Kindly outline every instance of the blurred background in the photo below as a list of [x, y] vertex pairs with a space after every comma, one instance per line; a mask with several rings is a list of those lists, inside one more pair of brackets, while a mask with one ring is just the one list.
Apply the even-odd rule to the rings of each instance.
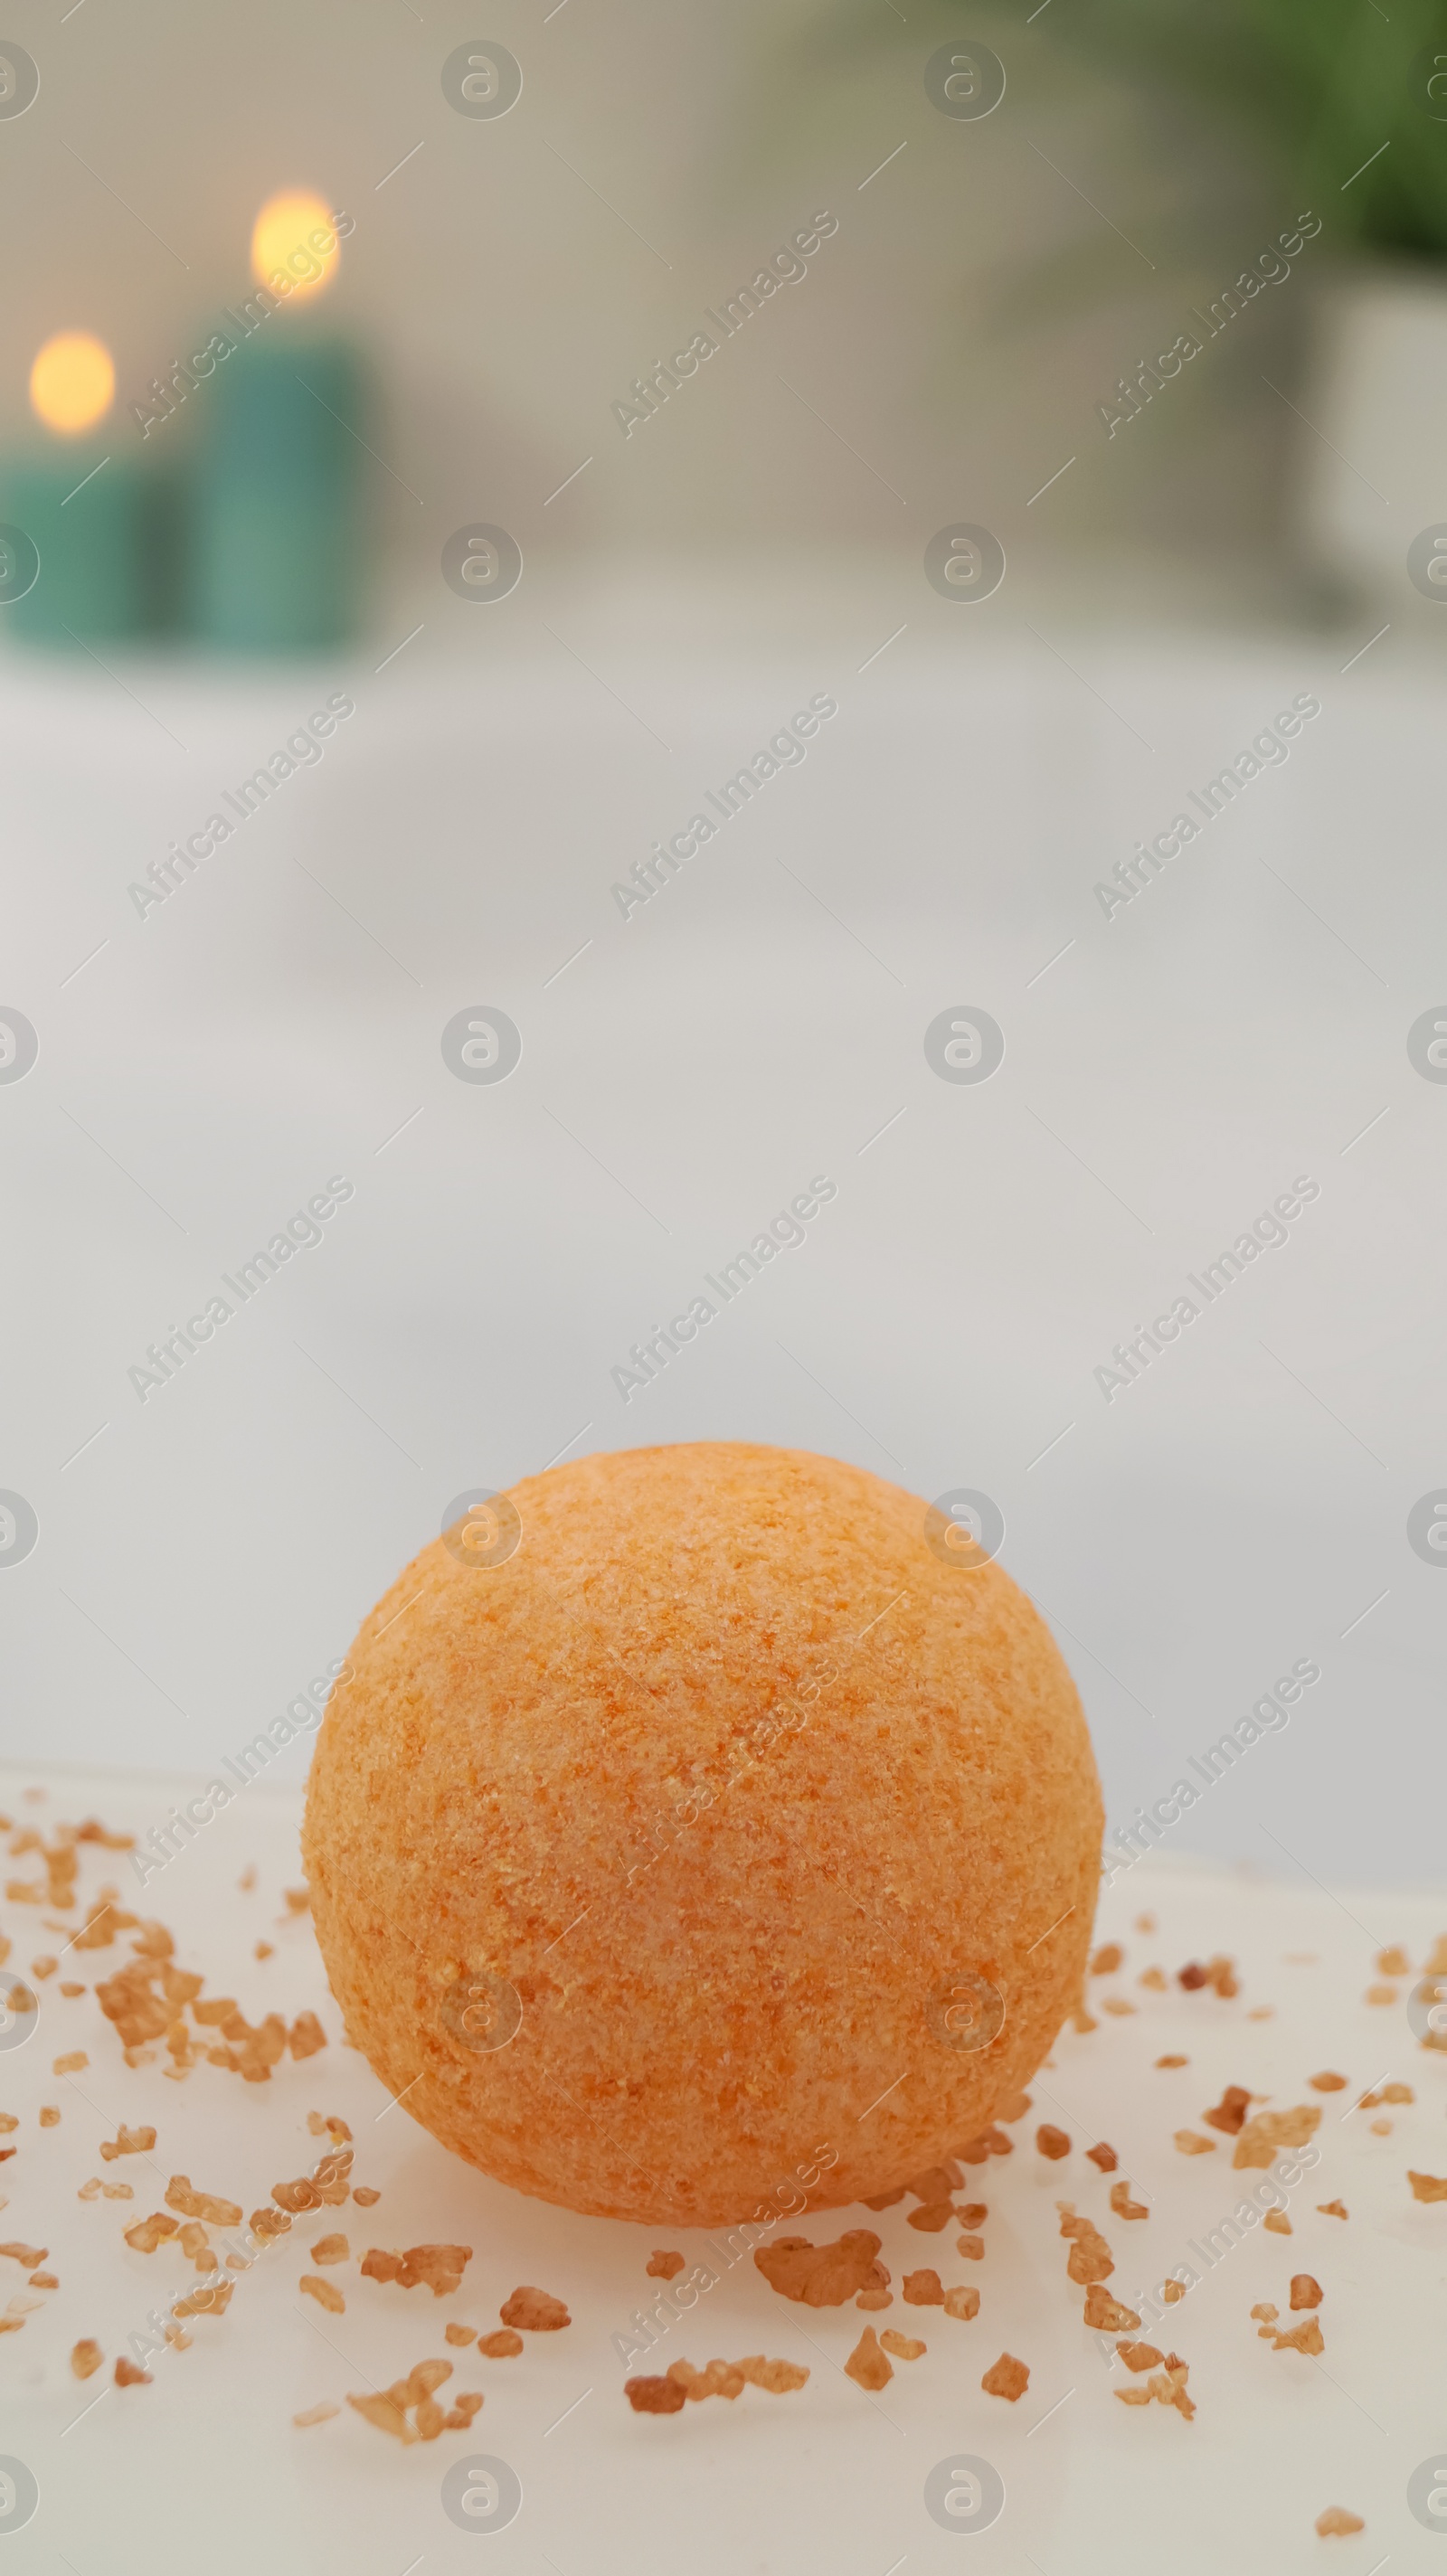
[[[697, 12], [559, 4], [115, 10], [17, 6], [0, 43], [0, 216], [12, 245], [0, 396], [0, 727], [7, 795], [0, 1074], [7, 1339], [0, 1506], [8, 1747], [27, 1761], [209, 1773], [340, 1655], [373, 1597], [464, 1497], [595, 1448], [748, 1437], [847, 1455], [923, 1496], [985, 1495], [1006, 1564], [1052, 1619], [1092, 1716], [1113, 1826], [1147, 1805], [1300, 1659], [1321, 1684], [1173, 1833], [1284, 1876], [1410, 1881], [1437, 1869], [1446, 1513], [1440, 1184], [1447, 1053], [1440, 821], [1447, 546], [1447, 9], [1421, 0], [1047, 0], [979, 10], [882, 0]], [[640, 1386], [631, 1356], [818, 1174], [838, 1195], [706, 1335]], [[1212, 1298], [1189, 1285], [1304, 1176], [1317, 1195]], [[742, 810], [693, 856], [659, 854], [748, 762]], [[1141, 1337], [1183, 1295], [1202, 1312], [1170, 1346]]]

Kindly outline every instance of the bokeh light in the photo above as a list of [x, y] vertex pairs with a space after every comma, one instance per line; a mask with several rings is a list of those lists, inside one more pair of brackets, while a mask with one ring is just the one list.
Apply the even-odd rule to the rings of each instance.
[[301, 298], [320, 292], [338, 264], [339, 248], [328, 204], [311, 190], [285, 190], [268, 199], [257, 216], [251, 243], [251, 270], [258, 284], [269, 286], [278, 269], [292, 280], [292, 295]]
[[110, 408], [115, 391], [115, 369], [106, 345], [89, 332], [71, 331], [53, 335], [38, 352], [32, 366], [28, 390], [33, 409], [46, 426], [69, 436], [92, 428]]

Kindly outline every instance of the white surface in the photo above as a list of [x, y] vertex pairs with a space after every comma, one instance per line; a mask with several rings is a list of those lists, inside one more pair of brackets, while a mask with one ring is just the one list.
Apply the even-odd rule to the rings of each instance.
[[[1062, 627], [1024, 563], [977, 623], [886, 566], [844, 585], [730, 595], [531, 574], [492, 624], [450, 597], [384, 672], [351, 674], [358, 713], [217, 859], [141, 922], [125, 890], [347, 676], [333, 669], [229, 680], [129, 663], [120, 676], [12, 664], [1, 717], [11, 881], [3, 990], [41, 1029], [39, 1063], [0, 1097], [9, 1368], [0, 1482], [30, 1496], [41, 1540], [3, 1584], [10, 1746], [33, 1757], [211, 1768], [344, 1650], [366, 1608], [465, 1488], [504, 1485], [563, 1451], [740, 1435], [847, 1455], [928, 1497], [963, 1484], [993, 1493], [1008, 1525], [1003, 1560], [1051, 1616], [1088, 1704], [1113, 1822], [1149, 1802], [1301, 1657], [1323, 1676], [1292, 1722], [1195, 1811], [1179, 1840], [1335, 1877], [1427, 1878], [1441, 1863], [1428, 1768], [1439, 1759], [1443, 1577], [1406, 1546], [1410, 1505], [1447, 1481], [1441, 1158], [1447, 1096], [1409, 1068], [1405, 1030], [1442, 992], [1438, 667], [1389, 634], [1343, 676], [1358, 639], [1111, 637]], [[821, 1170], [839, 1181], [835, 1204], [657, 1383], [625, 1406], [609, 1376], [631, 1345]], [[717, 844], [625, 924], [608, 888], [817, 691], [841, 713]], [[127, 1368], [334, 1172], [357, 1184], [326, 1235], [142, 1406]], [[1303, 690], [1324, 712], [1187, 857], [1107, 923], [1091, 887]], [[1136, 1386], [1106, 1405], [1095, 1366], [1304, 1171], [1321, 1198]], [[464, 1088], [441, 1063], [439, 1031], [470, 1001], [499, 1002], [524, 1031], [522, 1064], [499, 1089]], [[982, 1003], [1006, 1029], [1005, 1063], [981, 1089], [946, 1087], [924, 1064], [922, 1030], [954, 1001]]]
[[[921, 2264], [980, 2288], [980, 2316], [968, 2325], [901, 2303], [876, 2318], [785, 2303], [742, 2261], [659, 2348], [653, 2366], [764, 2351], [810, 2368], [799, 2394], [709, 2401], [666, 2420], [633, 2416], [610, 2340], [652, 2290], [643, 2268], [656, 2243], [702, 2253], [691, 2234], [578, 2218], [497, 2187], [436, 2147], [343, 2045], [308, 1923], [283, 1917], [282, 1888], [297, 1879], [295, 1796], [253, 1788], [148, 1887], [138, 1906], [176, 1932], [179, 1958], [249, 2015], [317, 2008], [331, 2045], [259, 2087], [205, 2065], [177, 2084], [157, 2065], [129, 2068], [90, 1994], [67, 2001], [44, 1981], [38, 2031], [0, 2058], [0, 2104], [21, 2120], [1, 2175], [5, 2235], [46, 2247], [61, 2284], [0, 2348], [3, 2442], [40, 2480], [40, 2511], [6, 2546], [16, 2576], [130, 2576], [194, 2561], [225, 2576], [492, 2566], [524, 2576], [620, 2569], [880, 2576], [890, 2567], [1046, 2576], [1289, 2575], [1321, 2564], [1313, 2519], [1331, 2502], [1362, 2514], [1365, 2532], [1330, 2552], [1344, 2572], [1435, 2570], [1441, 2552], [1404, 2503], [1410, 2470], [1447, 2446], [1440, 2396], [1440, 2308], [1447, 2281], [1447, 2207], [1416, 2204], [1405, 2169], [1447, 2170], [1447, 2058], [1413, 2043], [1402, 2011], [1364, 2004], [1376, 1944], [1402, 1939], [1415, 1966], [1442, 1925], [1441, 1899], [1302, 1891], [1197, 1866], [1140, 1866], [1104, 1900], [1099, 1932], [1126, 1942], [1123, 1974], [1092, 1983], [1098, 2030], [1060, 2039], [1009, 2157], [968, 2171], [965, 2192], [989, 2204], [982, 2263], [905, 2224], [910, 2205], [785, 2220], [818, 2242], [872, 2224], [895, 2282]], [[1118, 2263], [1108, 2287], [1125, 2300], [1178, 2266], [1262, 2175], [1231, 2171], [1229, 2142], [1188, 2160], [1171, 2145], [1233, 2081], [1285, 2106], [1319, 2102], [1321, 2163], [1289, 2192], [1290, 2239], [1254, 2231], [1176, 2304], [1153, 2341], [1187, 2359], [1197, 2416], [1122, 2407], [1066, 2267], [1054, 2203], [1068, 2197], [1100, 2223]], [[152, 2387], [116, 2390], [109, 2372], [154, 2305], [191, 2277], [174, 2246], [143, 2257], [120, 2240], [178, 2172], [252, 2210], [323, 2151], [305, 2128], [310, 2109], [342, 2114], [356, 2135], [355, 2180], [381, 2188], [379, 2204], [304, 2217], [239, 2281], [225, 2319], [195, 2323], [193, 2349], [154, 2358]], [[351, 2412], [302, 2432], [293, 2413], [389, 2381], [435, 2353], [487, 2398], [474, 2430], [403, 2450]], [[0, 1785], [5, 1813], [149, 1829], [189, 1783], [62, 1779], [38, 1806], [17, 1777]], [[525, 2489], [519, 2519], [484, 2546], [442, 2516], [438, 2486], [451, 2461], [481, 2453], [508, 2460]], [[575, 2322], [509, 2362], [481, 2362], [442, 2340], [448, 2317], [487, 2328], [520, 2281], [564, 2297]], [[1007, 2482], [1004, 2516], [967, 2544], [929, 2521], [921, 2490], [935, 2462], [963, 2451], [989, 2458]], [[439, 2240], [474, 2246], [462, 2290], [442, 2301], [359, 2277], [362, 2250]], [[1295, 2270], [1322, 2282], [1323, 2359], [1271, 2351], [1248, 2315], [1257, 2300], [1286, 2303]], [[922, 2335], [929, 2349], [871, 2400], [839, 2369], [866, 2321]], [[1239, 1960], [1240, 1997], [1141, 1991], [1137, 1973], [1223, 1950]], [[341, 2318], [296, 2295], [312, 2239], [346, 2232], [354, 2260], [327, 2273], [348, 2299]], [[1151, 2216], [1121, 2223], [1084, 2147], [1103, 2135]], [[12, 1971], [60, 1940], [42, 1928], [46, 1909], [6, 1904]], [[1376, 2138], [1355, 2095], [1393, 2076], [1419, 2097]], [[1005, 2349], [1030, 2365], [1029, 2391], [1015, 2407], [981, 2393], [980, 2376]], [[156, 2125], [156, 2151], [101, 2163], [97, 2147], [122, 2121]], [[131, 1879], [127, 1857], [86, 1848], [80, 1892]], [[103, 2343], [106, 2372], [78, 2387], [66, 2357], [83, 2334]], [[1032, 2144], [1042, 2118], [1072, 2134], [1070, 2159], [1046, 2164]], [[93, 2173], [134, 2184], [134, 2204], [75, 2199]], [[74, 1953], [62, 1967], [97, 1982], [128, 1952]], [[1348, 2091], [1320, 2096], [1304, 2080], [1325, 2066], [1349, 2077]], [[86, 2071], [55, 2079], [53, 2057], [86, 2048]], [[1137, 2004], [1129, 2018], [1100, 2011], [1106, 1992]], [[1315, 2208], [1340, 2195], [1351, 2212], [1345, 2225]], [[1160, 1918], [1148, 1939], [1130, 1928], [1145, 1906]], [[62, 2107], [58, 2129], [35, 2125], [45, 2101]], [[255, 1894], [235, 1884], [248, 1861], [260, 1866]], [[24, 2277], [6, 2261], [5, 2298]]]

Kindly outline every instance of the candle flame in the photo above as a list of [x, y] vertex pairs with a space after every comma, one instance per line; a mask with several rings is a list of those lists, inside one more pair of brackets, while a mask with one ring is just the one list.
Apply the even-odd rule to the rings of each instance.
[[337, 267], [340, 248], [328, 205], [312, 191], [286, 189], [267, 200], [256, 217], [251, 246], [252, 273], [258, 283], [279, 293], [286, 286], [294, 298], [303, 299], [322, 290]]
[[115, 391], [115, 369], [107, 346], [89, 332], [71, 331], [53, 335], [38, 352], [32, 366], [29, 383], [30, 400], [35, 413], [49, 427], [65, 435], [76, 435], [94, 426], [110, 408]]

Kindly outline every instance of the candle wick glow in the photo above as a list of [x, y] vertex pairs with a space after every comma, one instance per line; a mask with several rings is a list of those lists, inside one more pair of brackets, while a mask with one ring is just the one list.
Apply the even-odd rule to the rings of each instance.
[[68, 331], [51, 336], [37, 353], [30, 372], [29, 392], [32, 408], [46, 426], [64, 436], [76, 436], [95, 426], [111, 408], [115, 389], [115, 370], [109, 350], [95, 335], [82, 331]]
[[322, 291], [335, 273], [339, 257], [337, 224], [326, 202], [311, 190], [283, 190], [266, 201], [257, 216], [251, 241], [251, 269], [256, 282], [274, 293], [304, 300]]

